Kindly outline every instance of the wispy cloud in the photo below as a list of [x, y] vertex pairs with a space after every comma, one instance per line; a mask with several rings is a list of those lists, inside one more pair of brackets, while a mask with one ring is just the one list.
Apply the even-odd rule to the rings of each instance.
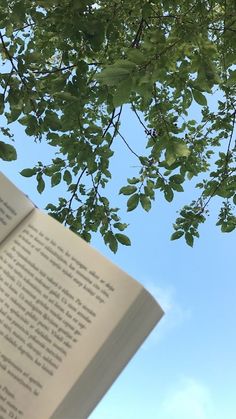
[[160, 413], [160, 417], [163, 419], [208, 419], [215, 418], [213, 403], [211, 396], [210, 391], [205, 385], [196, 380], [192, 378], [186, 378], [181, 380], [173, 390], [167, 396], [162, 405]]
[[182, 307], [178, 301], [175, 289], [172, 287], [159, 287], [155, 284], [151, 282], [146, 282], [145, 286], [150, 292], [157, 300], [163, 309], [165, 314], [157, 328], [154, 331], [148, 341], [150, 343], [157, 342], [168, 334], [172, 330], [182, 325], [186, 321], [190, 318], [191, 312], [189, 308]]

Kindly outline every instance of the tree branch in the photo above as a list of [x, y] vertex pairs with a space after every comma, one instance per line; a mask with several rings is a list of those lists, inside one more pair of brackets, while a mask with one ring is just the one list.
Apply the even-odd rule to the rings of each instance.
[[66, 226], [68, 216], [71, 210], [73, 201], [75, 197], [75, 196], [77, 193], [80, 182], [87, 168], [86, 166], [82, 171], [79, 177], [75, 186], [75, 190], [74, 190], [70, 199], [68, 202], [69, 206], [68, 204], [68, 214], [66, 218], [64, 223], [65, 223]]
[[222, 173], [221, 178], [211, 194], [207, 200], [204, 204], [201, 209], [200, 214], [202, 214], [206, 208], [213, 197], [219, 189], [224, 181], [228, 178], [231, 173], [233, 173], [236, 169], [232, 169], [232, 171], [230, 174], [228, 171], [228, 167], [230, 156], [230, 149], [233, 137], [234, 130], [235, 126], [236, 118], [236, 112], [234, 112], [233, 120], [233, 124], [229, 141], [226, 154], [225, 163]]
[[[139, 155], [132, 149], [124, 137], [117, 128], [116, 130], [117, 134], [119, 135], [127, 147], [131, 152], [133, 154], [139, 159]], [[115, 124], [112, 123], [112, 125], [116, 128]]]
[[[44, 69], [46, 70], [36, 70], [31, 72], [34, 74], [39, 74], [43, 75], [45, 74], [47, 75], [52, 74], [57, 72], [61, 72], [72, 69], [77, 67], [77, 64], [71, 64], [71, 65], [63, 67], [50, 70]], [[97, 62], [94, 62], [90, 63], [85, 63], [89, 66], [95, 66], [93, 65], [99, 66], [97, 65], [101, 65], [104, 63]]]
[[[13, 58], [9, 52], [6, 45], [2, 34], [0, 30], [0, 39], [2, 43], [2, 45], [7, 57], [9, 60], [12, 66], [12, 69], [14, 69], [16, 73], [19, 77], [22, 83], [25, 87], [28, 92], [31, 93], [31, 91], [28, 87], [27, 83], [24, 78], [23, 78], [19, 72], [19, 71], [13, 60]], [[37, 117], [39, 116], [38, 112], [32, 99], [30, 99], [32, 106]]]
[[139, 26], [134, 39], [132, 42], [131, 47], [134, 48], [139, 46], [140, 39], [142, 35], [143, 28], [145, 23], [145, 20], [142, 18], [140, 22]]

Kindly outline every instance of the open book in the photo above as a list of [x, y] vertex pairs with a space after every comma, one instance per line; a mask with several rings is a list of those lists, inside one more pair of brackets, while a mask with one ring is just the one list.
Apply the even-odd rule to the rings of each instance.
[[10, 182], [4, 175], [0, 173], [0, 419], [86, 419], [143, 341], [163, 315], [163, 311], [151, 295], [137, 282], [101, 255], [89, 245], [52, 218], [36, 208], [29, 199]]

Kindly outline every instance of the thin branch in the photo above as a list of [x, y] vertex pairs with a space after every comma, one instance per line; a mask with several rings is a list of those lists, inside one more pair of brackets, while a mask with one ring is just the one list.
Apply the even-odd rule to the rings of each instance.
[[147, 127], [145, 125], [138, 114], [136, 109], [133, 103], [132, 102], [131, 107], [134, 112], [140, 123], [143, 127], [146, 133], [147, 130], [148, 131]]
[[12, 67], [16, 72], [19, 76], [23, 84], [25, 84], [25, 81], [19, 73], [18, 69], [15, 64], [13, 60], [13, 58], [10, 54], [8, 50], [2, 35], [1, 30], [0, 33], [0, 37], [2, 44], [4, 50], [7, 57], [11, 63]]
[[40, 70], [30, 71], [34, 74], [50, 74], [58, 72], [62, 72], [63, 71], [68, 70], [77, 66], [76, 64], [72, 64], [74, 65], [65, 66], [67, 67], [58, 68], [51, 70], [46, 70], [48, 69], [42, 70]]
[[[27, 84], [24, 78], [23, 78], [15, 64], [13, 58], [15, 57], [12, 57], [8, 50], [2, 35], [1, 30], [0, 33], [0, 39], [2, 43], [2, 45], [7, 57], [9, 60], [12, 66], [12, 69], [14, 69], [16, 73], [19, 77], [22, 83], [25, 87], [28, 92], [31, 93], [30, 89], [29, 89]], [[38, 112], [32, 99], [30, 99], [32, 106], [37, 117], [38, 115], [39, 117]]]
[[227, 168], [230, 156], [230, 148], [232, 143], [233, 135], [235, 127], [236, 117], [236, 110], [233, 115], [233, 124], [230, 137], [227, 149], [226, 156], [225, 171], [227, 171]]
[[[16, 34], [21, 31], [23, 31], [23, 30], [28, 28], [29, 27], [36, 26], [36, 23], [34, 22], [30, 24], [28, 24], [20, 28], [17, 28], [13, 30], [14, 35], [16, 32]], [[3, 39], [4, 38], [8, 38], [8, 36], [6, 34], [2, 34]], [[45, 17], [46, 19], [46, 16]]]
[[[109, 130], [112, 125], [114, 126], [114, 119], [118, 117], [118, 121], [115, 123], [117, 124], [121, 115], [122, 107], [121, 107], [118, 114], [116, 116], [115, 114], [116, 108], [113, 109], [110, 119], [102, 135], [102, 138], [104, 138], [106, 134]], [[92, 175], [91, 173], [91, 176], [94, 188], [97, 194], [99, 195], [99, 191], [98, 190], [101, 180], [102, 175], [101, 172], [98, 175], [96, 186]], [[115, 132], [117, 131], [114, 131], [113, 135], [109, 143], [109, 147], [110, 147], [112, 143], [115, 136]], [[99, 147], [98, 145], [97, 149]]]
[[[81, 180], [84, 174], [87, 169], [87, 167], [85, 167], [82, 171], [79, 177], [75, 186], [75, 188], [69, 201], [68, 202], [69, 206], [68, 204], [68, 214], [69, 215], [72, 206], [73, 200], [75, 197], [75, 196], [77, 193], [78, 188]], [[65, 225], [67, 221], [67, 218], [69, 217], [67, 216], [65, 220]]]
[[230, 149], [233, 137], [234, 130], [235, 126], [236, 118], [236, 112], [234, 112], [234, 115], [233, 124], [229, 141], [226, 154], [224, 169], [223, 169], [221, 178], [220, 180], [207, 200], [202, 207], [200, 213], [203, 213], [206, 208], [213, 197], [219, 189], [224, 181], [229, 177], [229, 175], [235, 171], [235, 169], [232, 170], [232, 172], [228, 172], [228, 165], [230, 157]]
[[[124, 137], [117, 128], [116, 131], [116, 132], [121, 138], [127, 147], [131, 152], [133, 154], [139, 159], [139, 155], [132, 149]], [[116, 125], [112, 123], [112, 125], [116, 128], [115, 126]]]
[[[199, 213], [199, 215], [203, 213], [211, 200], [219, 189], [224, 181], [233, 173], [236, 169], [231, 169], [233, 170], [224, 175], [226, 176], [222, 176], [221, 180], [220, 180], [215, 188], [207, 200], [202, 207]], [[199, 198], [202, 199], [202, 196]]]
[[9, 72], [8, 79], [7, 77], [5, 88], [4, 86], [3, 97], [5, 98], [6, 91], [8, 86], [9, 86], [9, 82], [13, 73], [14, 69], [12, 67], [10, 74]]
[[[113, 125], [115, 129], [114, 130], [112, 137], [109, 143], [109, 147], [111, 147], [112, 144], [114, 139], [117, 134], [118, 130], [118, 127], [120, 120], [123, 107], [124, 106], [120, 106], [119, 112], [118, 114], [114, 116], [113, 120], [111, 121], [111, 125]], [[117, 122], [116, 120], [115, 125], [113, 122], [116, 117], [117, 118]]]
[[146, 21], [142, 18], [140, 22], [139, 26], [134, 39], [132, 42], [131, 47], [133, 48], [138, 47], [142, 33], [145, 22]]
[[[52, 74], [57, 72], [61, 72], [72, 69], [77, 67], [77, 64], [71, 64], [71, 65], [63, 67], [50, 70], [44, 69], [46, 70], [36, 70], [31, 72], [34, 74], [40, 74], [44, 75], [45, 74], [47, 75]], [[91, 63], [85, 63], [89, 66], [96, 66], [101, 65], [104, 63], [97, 62], [93, 62]]]
[[107, 126], [102, 135], [102, 138], [104, 138], [112, 124], [113, 120], [115, 116], [115, 107], [112, 112], [112, 114], [109, 122]]
[[[36, 26], [36, 24], [37, 23], [33, 22], [31, 23], [30, 23], [26, 25], [21, 28], [16, 29], [12, 32], [19, 32], [24, 30], [28, 28], [29, 27]], [[45, 17], [46, 19], [46, 16]]]

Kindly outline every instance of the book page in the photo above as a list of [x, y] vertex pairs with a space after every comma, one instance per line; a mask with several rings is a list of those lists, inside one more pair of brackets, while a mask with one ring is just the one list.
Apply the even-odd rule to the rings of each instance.
[[7, 236], [25, 217], [34, 207], [33, 203], [21, 192], [0, 172], [0, 244]]
[[[0, 247], [0, 418], [31, 419], [48, 419], [89, 364], [142, 289], [141, 285], [102, 256], [86, 243], [50, 217], [36, 209], [27, 218]], [[78, 413], [78, 417], [72, 419], [82, 419]]]

